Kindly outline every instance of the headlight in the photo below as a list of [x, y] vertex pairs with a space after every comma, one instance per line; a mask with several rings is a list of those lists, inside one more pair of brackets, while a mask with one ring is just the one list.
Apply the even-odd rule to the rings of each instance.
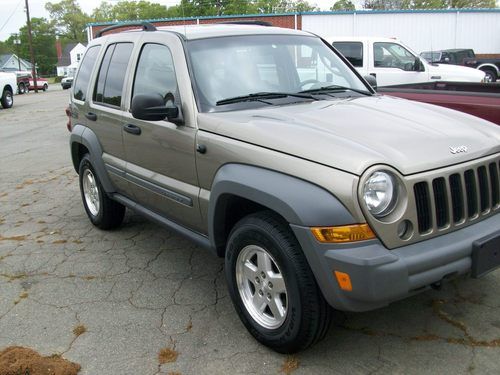
[[363, 188], [363, 199], [370, 213], [378, 218], [388, 215], [395, 207], [397, 200], [397, 193], [396, 178], [388, 172], [378, 171], [372, 174], [366, 181]]

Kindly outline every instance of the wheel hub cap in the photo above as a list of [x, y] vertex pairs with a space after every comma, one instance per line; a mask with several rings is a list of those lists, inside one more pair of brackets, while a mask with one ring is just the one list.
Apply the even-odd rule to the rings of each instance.
[[87, 206], [89, 210], [92, 215], [97, 216], [99, 212], [100, 206], [99, 192], [97, 187], [95, 178], [92, 172], [88, 169], [86, 169], [83, 174], [82, 179], [83, 189], [85, 201]]
[[281, 272], [277, 264], [271, 255], [264, 249], [256, 245], [247, 245], [239, 254], [236, 265], [236, 278], [238, 290], [242, 300], [248, 312], [255, 321], [265, 328], [270, 329], [275, 329], [280, 327], [284, 322], [287, 316], [288, 296], [286, 286]]

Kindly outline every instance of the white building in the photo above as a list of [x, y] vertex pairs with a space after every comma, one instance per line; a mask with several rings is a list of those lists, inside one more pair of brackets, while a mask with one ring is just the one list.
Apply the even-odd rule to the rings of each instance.
[[59, 39], [56, 43], [56, 48], [58, 56], [57, 73], [58, 76], [74, 76], [78, 67], [79, 63], [83, 57], [86, 49], [86, 45], [79, 43], [68, 43], [62, 50]]

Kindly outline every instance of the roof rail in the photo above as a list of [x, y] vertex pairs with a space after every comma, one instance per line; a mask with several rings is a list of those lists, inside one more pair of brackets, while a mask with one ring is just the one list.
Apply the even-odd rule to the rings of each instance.
[[257, 20], [242, 20], [240, 21], [230, 21], [220, 22], [217, 24], [227, 24], [246, 25], [252, 25], [265, 26], [267, 27], [274, 26], [269, 22]]
[[105, 33], [112, 30], [130, 26], [142, 26], [143, 31], [156, 31], [157, 29], [154, 25], [148, 22], [129, 22], [127, 23], [122, 23], [113, 25], [105, 28], [97, 32], [95, 38], [99, 38], [100, 37]]

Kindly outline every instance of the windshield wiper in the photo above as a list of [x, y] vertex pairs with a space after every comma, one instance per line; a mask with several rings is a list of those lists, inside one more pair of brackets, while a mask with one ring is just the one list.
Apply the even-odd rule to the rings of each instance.
[[310, 89], [301, 91], [298, 93], [317, 93], [337, 91], [345, 91], [347, 90], [359, 93], [365, 95], [372, 95], [372, 93], [368, 91], [361, 90], [348, 87], [346, 87], [338, 85], [328, 85], [330, 86], [325, 86], [318, 88]]
[[297, 93], [275, 92], [261, 92], [257, 93], [253, 93], [246, 95], [229, 98], [223, 99], [216, 102], [216, 106], [235, 103], [249, 101], [260, 101], [269, 104], [273, 103], [266, 102], [265, 99], [277, 99], [289, 97], [306, 98], [304, 99], [319, 100], [313, 96], [306, 93]]

